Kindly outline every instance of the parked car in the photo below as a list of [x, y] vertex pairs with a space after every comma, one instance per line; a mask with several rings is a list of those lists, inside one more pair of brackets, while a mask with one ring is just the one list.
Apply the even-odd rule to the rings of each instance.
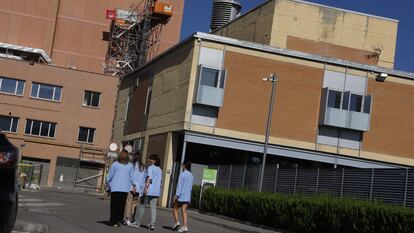
[[0, 129], [0, 233], [10, 233], [14, 226], [16, 218], [17, 213], [18, 201], [18, 188], [17, 169], [18, 159], [19, 155], [18, 150], [7, 138], [5, 134], [1, 133]]

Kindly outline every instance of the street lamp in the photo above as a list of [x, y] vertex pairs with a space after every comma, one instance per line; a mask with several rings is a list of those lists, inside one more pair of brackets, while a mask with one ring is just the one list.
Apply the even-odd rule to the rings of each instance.
[[269, 138], [270, 134], [270, 130], [272, 121], [272, 115], [276, 90], [275, 91], [276, 85], [277, 80], [278, 82], [278, 78], [275, 73], [271, 73], [269, 76], [262, 79], [265, 82], [272, 82], [272, 86], [271, 97], [269, 105], [266, 133], [264, 147], [262, 163], [262, 168], [260, 173], [259, 182], [259, 192], [263, 191], [262, 190], [264, 175], [266, 161], [268, 145]]

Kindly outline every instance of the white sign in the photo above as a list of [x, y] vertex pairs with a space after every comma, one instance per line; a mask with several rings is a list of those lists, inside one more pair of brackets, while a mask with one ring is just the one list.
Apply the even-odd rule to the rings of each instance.
[[130, 11], [119, 9], [116, 10], [117, 17], [116, 15], [117, 19], [121, 19], [133, 22], [136, 22], [137, 20], [137, 18], [138, 14], [136, 12], [132, 13]]
[[107, 155], [108, 157], [113, 158], [119, 157], [117, 156], [119, 155], [115, 152], [108, 152]]
[[111, 143], [109, 147], [110, 151], [114, 152], [115, 151], [119, 148], [118, 147], [116, 143]]
[[133, 149], [131, 145], [126, 145], [124, 149], [127, 151], [129, 152], [127, 153], [131, 153]]

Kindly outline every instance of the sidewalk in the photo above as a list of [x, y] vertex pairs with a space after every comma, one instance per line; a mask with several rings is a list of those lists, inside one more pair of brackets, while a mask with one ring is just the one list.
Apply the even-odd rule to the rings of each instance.
[[[188, 212], [190, 220], [193, 219], [216, 225], [230, 230], [239, 232], [248, 233], [292, 233], [294, 232], [281, 231], [277, 231], [265, 229], [262, 227], [257, 227], [253, 226], [249, 223], [243, 223], [240, 221], [223, 216], [219, 216], [209, 213], [201, 213], [196, 210], [189, 210]], [[165, 208], [159, 208], [160, 210], [165, 211], [171, 212], [171, 209]], [[191, 225], [191, 222], [188, 224]]]

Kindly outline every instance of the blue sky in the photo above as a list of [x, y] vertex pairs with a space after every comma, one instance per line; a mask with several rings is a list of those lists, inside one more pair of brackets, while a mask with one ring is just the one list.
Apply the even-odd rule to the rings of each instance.
[[[414, 59], [410, 57], [414, 54], [414, 13], [413, 15], [414, 4], [414, 0], [308, 0], [308, 1], [322, 4], [346, 9], [390, 18], [399, 19], [399, 24], [397, 42], [396, 60], [395, 69], [406, 71], [414, 72]], [[208, 32], [209, 28], [211, 14], [212, 0], [185, 0], [185, 8], [181, 36], [182, 40], [196, 31]], [[243, 12], [247, 11], [261, 3], [265, 2], [267, 0], [241, 0], [243, 7]]]

